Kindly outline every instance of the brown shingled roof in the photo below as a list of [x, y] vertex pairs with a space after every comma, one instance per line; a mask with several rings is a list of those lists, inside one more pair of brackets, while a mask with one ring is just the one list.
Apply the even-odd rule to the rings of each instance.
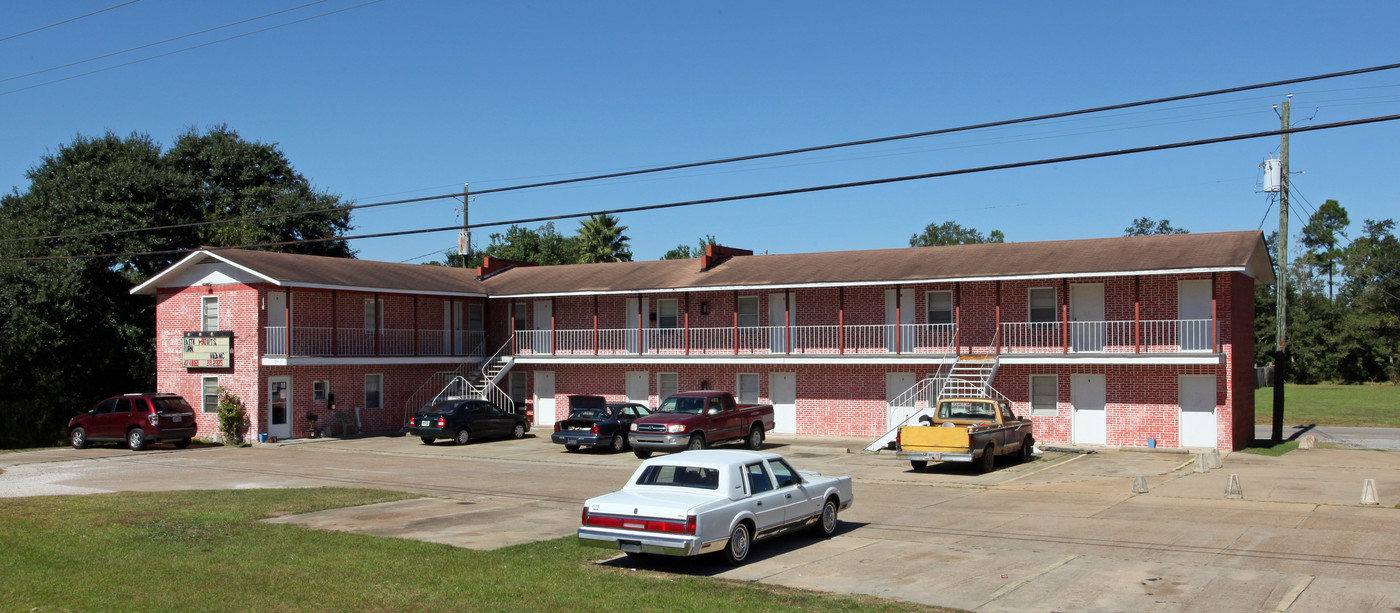
[[211, 258], [225, 260], [284, 286], [316, 287], [462, 295], [485, 295], [486, 290], [472, 269], [393, 263], [343, 258], [240, 249], [216, 249], [180, 262], [133, 290], [138, 293], [153, 291], [152, 283], [170, 271]]
[[1246, 272], [1267, 285], [1275, 281], [1261, 233], [1249, 231], [1036, 242], [986, 244], [734, 257], [702, 273], [697, 260], [678, 260], [549, 266], [508, 270], [483, 283], [493, 296], [612, 292], [755, 286], [787, 286], [959, 280], [1046, 276], [1129, 274], [1142, 271], [1235, 270]]

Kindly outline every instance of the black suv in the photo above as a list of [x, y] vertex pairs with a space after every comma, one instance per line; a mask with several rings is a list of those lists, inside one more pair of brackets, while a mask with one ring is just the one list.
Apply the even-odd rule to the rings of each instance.
[[125, 442], [132, 451], [141, 451], [150, 442], [173, 441], [176, 448], [188, 447], [197, 430], [194, 411], [180, 395], [159, 393], [136, 393], [111, 397], [100, 402], [95, 408], [72, 418], [67, 427], [72, 446], [77, 449], [87, 447], [90, 442], [105, 441]]

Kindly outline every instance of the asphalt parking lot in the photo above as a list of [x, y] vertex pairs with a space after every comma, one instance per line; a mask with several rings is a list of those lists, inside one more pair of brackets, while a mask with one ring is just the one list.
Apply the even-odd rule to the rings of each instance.
[[[785, 455], [799, 468], [855, 477], [856, 505], [842, 515], [838, 536], [824, 541], [798, 535], [758, 544], [748, 564], [734, 569], [708, 560], [610, 558], [600, 549], [603, 564], [872, 595], [981, 611], [1400, 611], [1400, 452], [1392, 450], [1302, 449], [1277, 458], [1226, 453], [1219, 468], [1198, 473], [1189, 453], [1099, 450], [1094, 453], [1048, 452], [1030, 464], [1005, 463], [984, 476], [957, 465], [936, 465], [918, 473], [887, 455], [862, 453], [863, 440], [772, 436], [764, 448]], [[56, 495], [138, 490], [348, 486], [394, 489], [423, 495], [407, 501], [280, 518], [280, 522], [487, 549], [574, 534], [582, 500], [617, 488], [639, 462], [630, 453], [568, 452], [534, 433], [526, 439], [426, 446], [404, 436], [294, 442], [240, 449], [198, 446], [178, 451], [164, 444], [141, 454], [114, 447], [48, 450], [0, 455], [0, 496]], [[1364, 479], [1373, 479], [1379, 505], [1361, 505]], [[1225, 498], [1231, 474], [1237, 476], [1242, 499]], [[1142, 476], [1147, 492], [1133, 493], [1133, 480]]]

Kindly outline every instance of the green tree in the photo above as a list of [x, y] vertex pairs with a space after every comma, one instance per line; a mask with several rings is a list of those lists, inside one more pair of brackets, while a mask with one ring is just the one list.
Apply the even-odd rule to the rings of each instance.
[[[246, 237], [261, 242], [266, 235], [252, 233], [207, 237], [195, 226], [146, 231], [128, 230], [231, 218], [236, 210], [248, 215], [323, 207], [336, 200], [311, 192], [312, 205], [297, 205], [277, 186], [296, 174], [288, 165], [272, 163], [282, 157], [272, 146], [243, 143], [228, 129], [216, 128], [209, 139], [192, 132], [181, 137], [181, 145], [167, 153], [147, 135], [80, 137], [45, 156], [26, 173], [28, 188], [0, 197], [0, 330], [0, 432], [0, 446], [43, 444], [62, 438], [67, 418], [115, 392], [154, 389], [155, 326], [153, 306], [149, 297], [129, 295], [129, 289], [203, 243], [228, 244]], [[285, 219], [273, 223], [284, 223], [296, 229], [278, 238], [332, 238], [346, 224], [309, 225]], [[235, 151], [264, 150], [265, 155], [229, 155], [208, 153], [215, 145]], [[287, 247], [283, 249], [325, 254], [325, 247]], [[207, 159], [210, 169], [201, 173], [188, 160]], [[256, 225], [260, 222], [238, 222], [224, 227]], [[293, 184], [307, 184], [295, 175]], [[259, 180], [260, 173], [277, 176]]]
[[619, 218], [606, 214], [592, 216], [582, 221], [576, 240], [578, 263], [627, 262], [632, 260], [632, 253], [628, 247], [629, 237], [622, 234], [628, 226], [618, 226]]
[[971, 228], [965, 228], [953, 221], [948, 221], [941, 224], [931, 223], [926, 226], [921, 234], [913, 234], [909, 240], [910, 247], [990, 243], [1004, 243], [1004, 234], [999, 230], [992, 230], [986, 237], [978, 230]]
[[1185, 234], [1190, 232], [1185, 229], [1173, 227], [1168, 219], [1163, 219], [1159, 221], [1155, 221], [1147, 217], [1141, 217], [1133, 220], [1132, 224], [1124, 229], [1124, 236], [1139, 236]]
[[1343, 232], [1349, 224], [1348, 213], [1337, 201], [1328, 199], [1309, 219], [1309, 223], [1302, 229], [1301, 242], [1308, 251], [1310, 263], [1327, 271], [1328, 298], [1333, 298], [1334, 268], [1344, 255], [1344, 249], [1338, 246], [1337, 235]]
[[474, 251], [474, 257], [467, 262], [469, 267], [479, 266], [486, 256], [512, 260], [533, 262], [542, 265], [574, 264], [579, 261], [577, 242], [576, 237], [567, 237], [559, 233], [551, 221], [535, 229], [514, 225], [510, 226], [505, 233], [494, 233], [489, 236], [490, 242], [484, 250]]
[[698, 240], [698, 245], [692, 248], [690, 245], [682, 244], [668, 251], [660, 258], [661, 260], [686, 259], [701, 257], [705, 253], [707, 245], [719, 245], [714, 235], [707, 235]]
[[1394, 234], [1395, 220], [1387, 219], [1381, 221], [1365, 220], [1362, 235], [1351, 242], [1342, 259], [1342, 270], [1345, 278], [1339, 299], [1345, 306], [1339, 326], [1336, 352], [1343, 381], [1400, 381], [1400, 365], [1396, 364], [1400, 351], [1400, 243]]
[[[178, 137], [174, 146], [164, 155], [171, 167], [193, 183], [185, 195], [193, 199], [192, 205], [200, 210], [200, 219], [208, 221], [247, 220], [200, 227], [199, 244], [210, 246], [232, 246], [276, 243], [342, 236], [350, 229], [350, 212], [339, 196], [315, 191], [308, 180], [294, 169], [284, 154], [273, 145], [243, 140], [237, 132], [224, 125], [216, 125], [204, 134], [192, 129]], [[339, 257], [354, 256], [346, 240], [337, 239], [265, 247], [270, 250]]]

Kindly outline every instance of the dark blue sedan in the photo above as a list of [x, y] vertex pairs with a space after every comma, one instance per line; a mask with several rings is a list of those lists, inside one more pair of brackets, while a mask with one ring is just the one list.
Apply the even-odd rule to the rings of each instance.
[[406, 430], [409, 435], [418, 436], [424, 444], [431, 444], [438, 439], [453, 439], [457, 445], [464, 445], [477, 438], [523, 438], [530, 426], [523, 415], [504, 411], [489, 401], [477, 399], [437, 401], [416, 412], [407, 425]]

